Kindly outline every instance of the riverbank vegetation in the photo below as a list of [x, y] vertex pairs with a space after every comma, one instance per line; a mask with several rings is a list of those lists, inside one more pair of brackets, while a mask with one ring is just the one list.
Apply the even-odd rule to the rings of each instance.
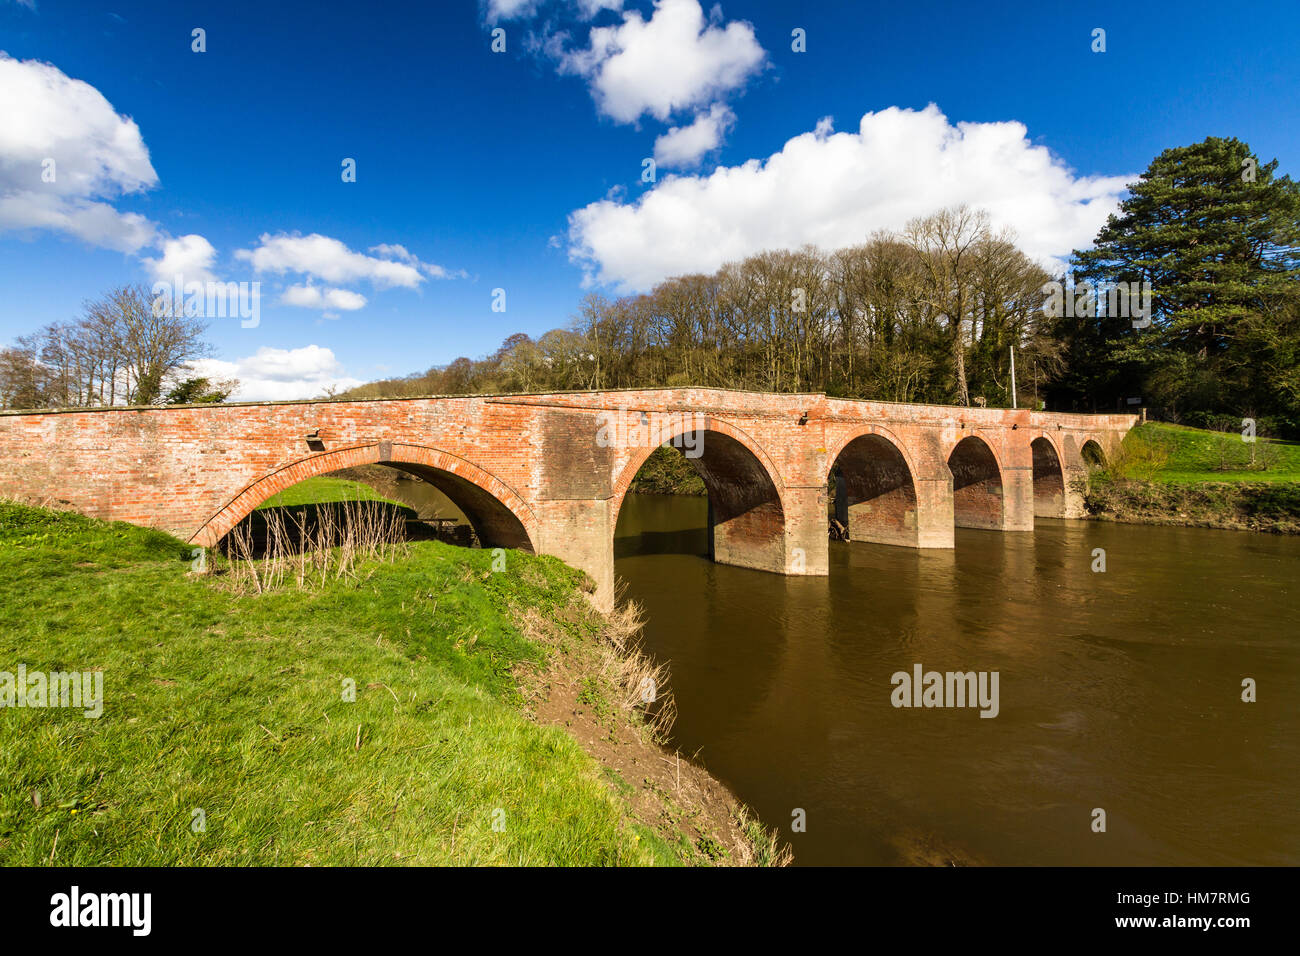
[[630, 493], [647, 494], [669, 494], [703, 496], [708, 493], [703, 480], [688, 459], [676, 448], [660, 446], [652, 452], [638, 471], [629, 489]]
[[1244, 441], [1240, 430], [1227, 430], [1240, 423], [1227, 422], [1224, 430], [1215, 431], [1148, 422], [1135, 427], [1125, 438], [1118, 455], [1088, 478], [1084, 505], [1090, 515], [1099, 519], [1151, 524], [1179, 525], [1300, 534], [1300, 443], [1261, 439]]
[[1293, 534], [1300, 533], [1300, 484], [1253, 482], [1218, 482], [1176, 483], [1137, 480], [1115, 481], [1093, 478], [1085, 499], [1085, 506], [1090, 516], [1099, 519], [1141, 524], [1170, 525]]
[[1132, 429], [1124, 439], [1120, 453], [1097, 474], [1101, 477], [1116, 480], [1147, 480], [1168, 484], [1185, 484], [1199, 482], [1300, 482], [1300, 443], [1261, 438], [1250, 441], [1243, 437], [1239, 422], [1228, 421], [1221, 430], [1200, 429], [1155, 422], [1142, 423]]
[[[715, 780], [660, 745], [655, 723], [664, 713], [663, 675], [636, 651], [636, 613], [598, 616], [585, 599], [586, 577], [549, 557], [456, 548], [431, 540], [396, 544], [389, 553], [359, 553], [346, 573], [302, 587], [290, 575], [252, 587], [225, 563], [160, 532], [0, 501], [0, 660], [36, 672], [103, 672], [103, 716], [93, 720], [73, 709], [0, 708], [0, 864], [13, 865], [736, 864], [782, 862], [771, 838]], [[645, 694], [646, 678], [659, 679], [656, 694]]]

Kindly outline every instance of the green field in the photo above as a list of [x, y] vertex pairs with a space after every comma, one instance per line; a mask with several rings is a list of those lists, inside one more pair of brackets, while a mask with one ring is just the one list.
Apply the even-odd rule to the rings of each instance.
[[271, 508], [348, 501], [385, 501], [401, 505], [380, 495], [370, 486], [362, 482], [323, 475], [306, 479], [266, 500], [259, 506], [259, 510], [266, 510]]
[[1216, 432], [1161, 423], [1145, 423], [1134, 428], [1125, 438], [1118, 455], [1088, 478], [1084, 507], [1093, 517], [1124, 522], [1191, 526], [1290, 534], [1300, 533], [1300, 444], [1259, 439], [1252, 443], [1243, 441], [1240, 432]]
[[1252, 443], [1243, 441], [1240, 432], [1217, 432], [1162, 423], [1148, 422], [1135, 427], [1125, 438], [1121, 455], [1107, 470], [1110, 476], [1171, 483], [1224, 482], [1300, 482], [1300, 443], [1277, 441], [1261, 438]]
[[[492, 571], [493, 554], [429, 542], [410, 543], [399, 561], [363, 563], [354, 575], [318, 587], [238, 595], [216, 576], [191, 573], [191, 547], [160, 532], [0, 501], [0, 671], [103, 671], [103, 716], [88, 720], [80, 710], [0, 707], [0, 865], [223, 865], [545, 864], [608, 865], [711, 862], [687, 840], [671, 841], [636, 819], [599, 765], [565, 732], [528, 719], [517, 678], [519, 668], [544, 668], [549, 653], [519, 631], [511, 612], [527, 606], [566, 628], [567, 654], [579, 661], [599, 636], [602, 618], [587, 609], [579, 590], [585, 578], [555, 559], [507, 552], [507, 571]], [[345, 680], [355, 683], [355, 702], [345, 700]]]

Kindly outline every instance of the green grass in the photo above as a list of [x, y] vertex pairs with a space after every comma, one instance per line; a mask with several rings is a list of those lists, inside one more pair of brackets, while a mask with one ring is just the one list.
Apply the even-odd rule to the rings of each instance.
[[1094, 516], [1127, 522], [1182, 525], [1293, 534], [1300, 531], [1300, 444], [1258, 438], [1252, 443], [1243, 441], [1240, 431], [1220, 432], [1152, 422], [1137, 426], [1125, 437], [1118, 455], [1088, 479], [1084, 507]]
[[[530, 604], [554, 619], [563, 618], [582, 576], [554, 559], [509, 552], [507, 572], [491, 573], [492, 554], [430, 542], [413, 543], [403, 561], [363, 565], [359, 577], [312, 590], [238, 596], [209, 577], [190, 575], [190, 547], [162, 533], [0, 501], [0, 671], [104, 671], [104, 711], [100, 719], [86, 719], [80, 710], [0, 708], [0, 865], [646, 864], [687, 862], [690, 848], [675, 847], [634, 822], [620, 795], [606, 784], [596, 763], [567, 733], [530, 722], [523, 713], [513, 668], [544, 657], [510, 622], [509, 607]], [[589, 640], [591, 624], [573, 623], [573, 641]], [[356, 702], [344, 701], [344, 680], [355, 681]], [[207, 829], [194, 833], [195, 810], [203, 811]]]
[[1253, 443], [1244, 442], [1239, 431], [1221, 432], [1150, 422], [1137, 426], [1125, 437], [1120, 456], [1107, 470], [1110, 477], [1183, 484], [1205, 482], [1300, 482], [1300, 444], [1259, 438]]
[[259, 511], [272, 508], [347, 501], [387, 501], [394, 504], [401, 504], [381, 496], [370, 486], [362, 482], [332, 477], [326, 475], [309, 478], [269, 498], [259, 506]]

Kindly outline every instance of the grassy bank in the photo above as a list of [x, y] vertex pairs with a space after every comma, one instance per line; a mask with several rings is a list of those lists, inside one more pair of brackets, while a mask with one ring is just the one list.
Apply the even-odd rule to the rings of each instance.
[[1089, 515], [1099, 519], [1146, 524], [1172, 525], [1295, 534], [1300, 532], [1300, 484], [1231, 482], [1168, 482], [1133, 480], [1109, 480], [1103, 477], [1091, 480], [1085, 499], [1085, 507]]
[[1084, 505], [1091, 517], [1137, 523], [1180, 525], [1285, 533], [1300, 533], [1300, 448], [1298, 444], [1258, 438], [1255, 442], [1244, 442], [1239, 432], [1217, 432], [1159, 423], [1143, 423], [1128, 433], [1117, 456], [1088, 480]]
[[269, 498], [259, 506], [259, 510], [314, 504], [349, 501], [385, 501], [400, 507], [400, 503], [383, 496], [370, 485], [362, 481], [323, 475], [306, 479]]
[[232, 585], [234, 575], [193, 573], [188, 545], [158, 532], [0, 501], [0, 672], [103, 671], [104, 706], [98, 720], [71, 709], [0, 708], [0, 865], [674, 864], [767, 862], [772, 856], [759, 828], [708, 775], [687, 764], [676, 787], [639, 704], [624, 685], [641, 667], [627, 646], [634, 625], [594, 614], [581, 594], [586, 578], [554, 559], [507, 552], [503, 569], [490, 553], [429, 542], [409, 542], [394, 561], [362, 560], [348, 573], [308, 588], [285, 587], [254, 595]]
[[1300, 444], [1273, 440], [1260, 437], [1253, 442], [1244, 441], [1239, 431], [1221, 432], [1153, 422], [1137, 425], [1125, 438], [1120, 455], [1104, 469], [1105, 476], [1115, 479], [1152, 481], [1164, 484], [1186, 484], [1202, 482], [1229, 483], [1277, 483], [1300, 482]]

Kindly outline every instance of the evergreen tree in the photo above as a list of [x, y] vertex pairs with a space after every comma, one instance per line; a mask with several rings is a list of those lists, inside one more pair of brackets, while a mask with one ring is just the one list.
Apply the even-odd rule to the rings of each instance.
[[1137, 329], [1125, 317], [1098, 315], [1091, 324], [1106, 342], [1104, 361], [1116, 370], [1131, 364], [1141, 370], [1147, 396], [1192, 421], [1214, 413], [1272, 416], [1288, 431], [1300, 423], [1295, 363], [1298, 352], [1296, 310], [1300, 281], [1300, 187], [1287, 176], [1276, 177], [1277, 160], [1262, 165], [1243, 141], [1211, 137], [1198, 144], [1166, 150], [1155, 158], [1099, 234], [1094, 248], [1074, 255], [1076, 279], [1096, 284], [1149, 281], [1153, 292], [1153, 325]]

